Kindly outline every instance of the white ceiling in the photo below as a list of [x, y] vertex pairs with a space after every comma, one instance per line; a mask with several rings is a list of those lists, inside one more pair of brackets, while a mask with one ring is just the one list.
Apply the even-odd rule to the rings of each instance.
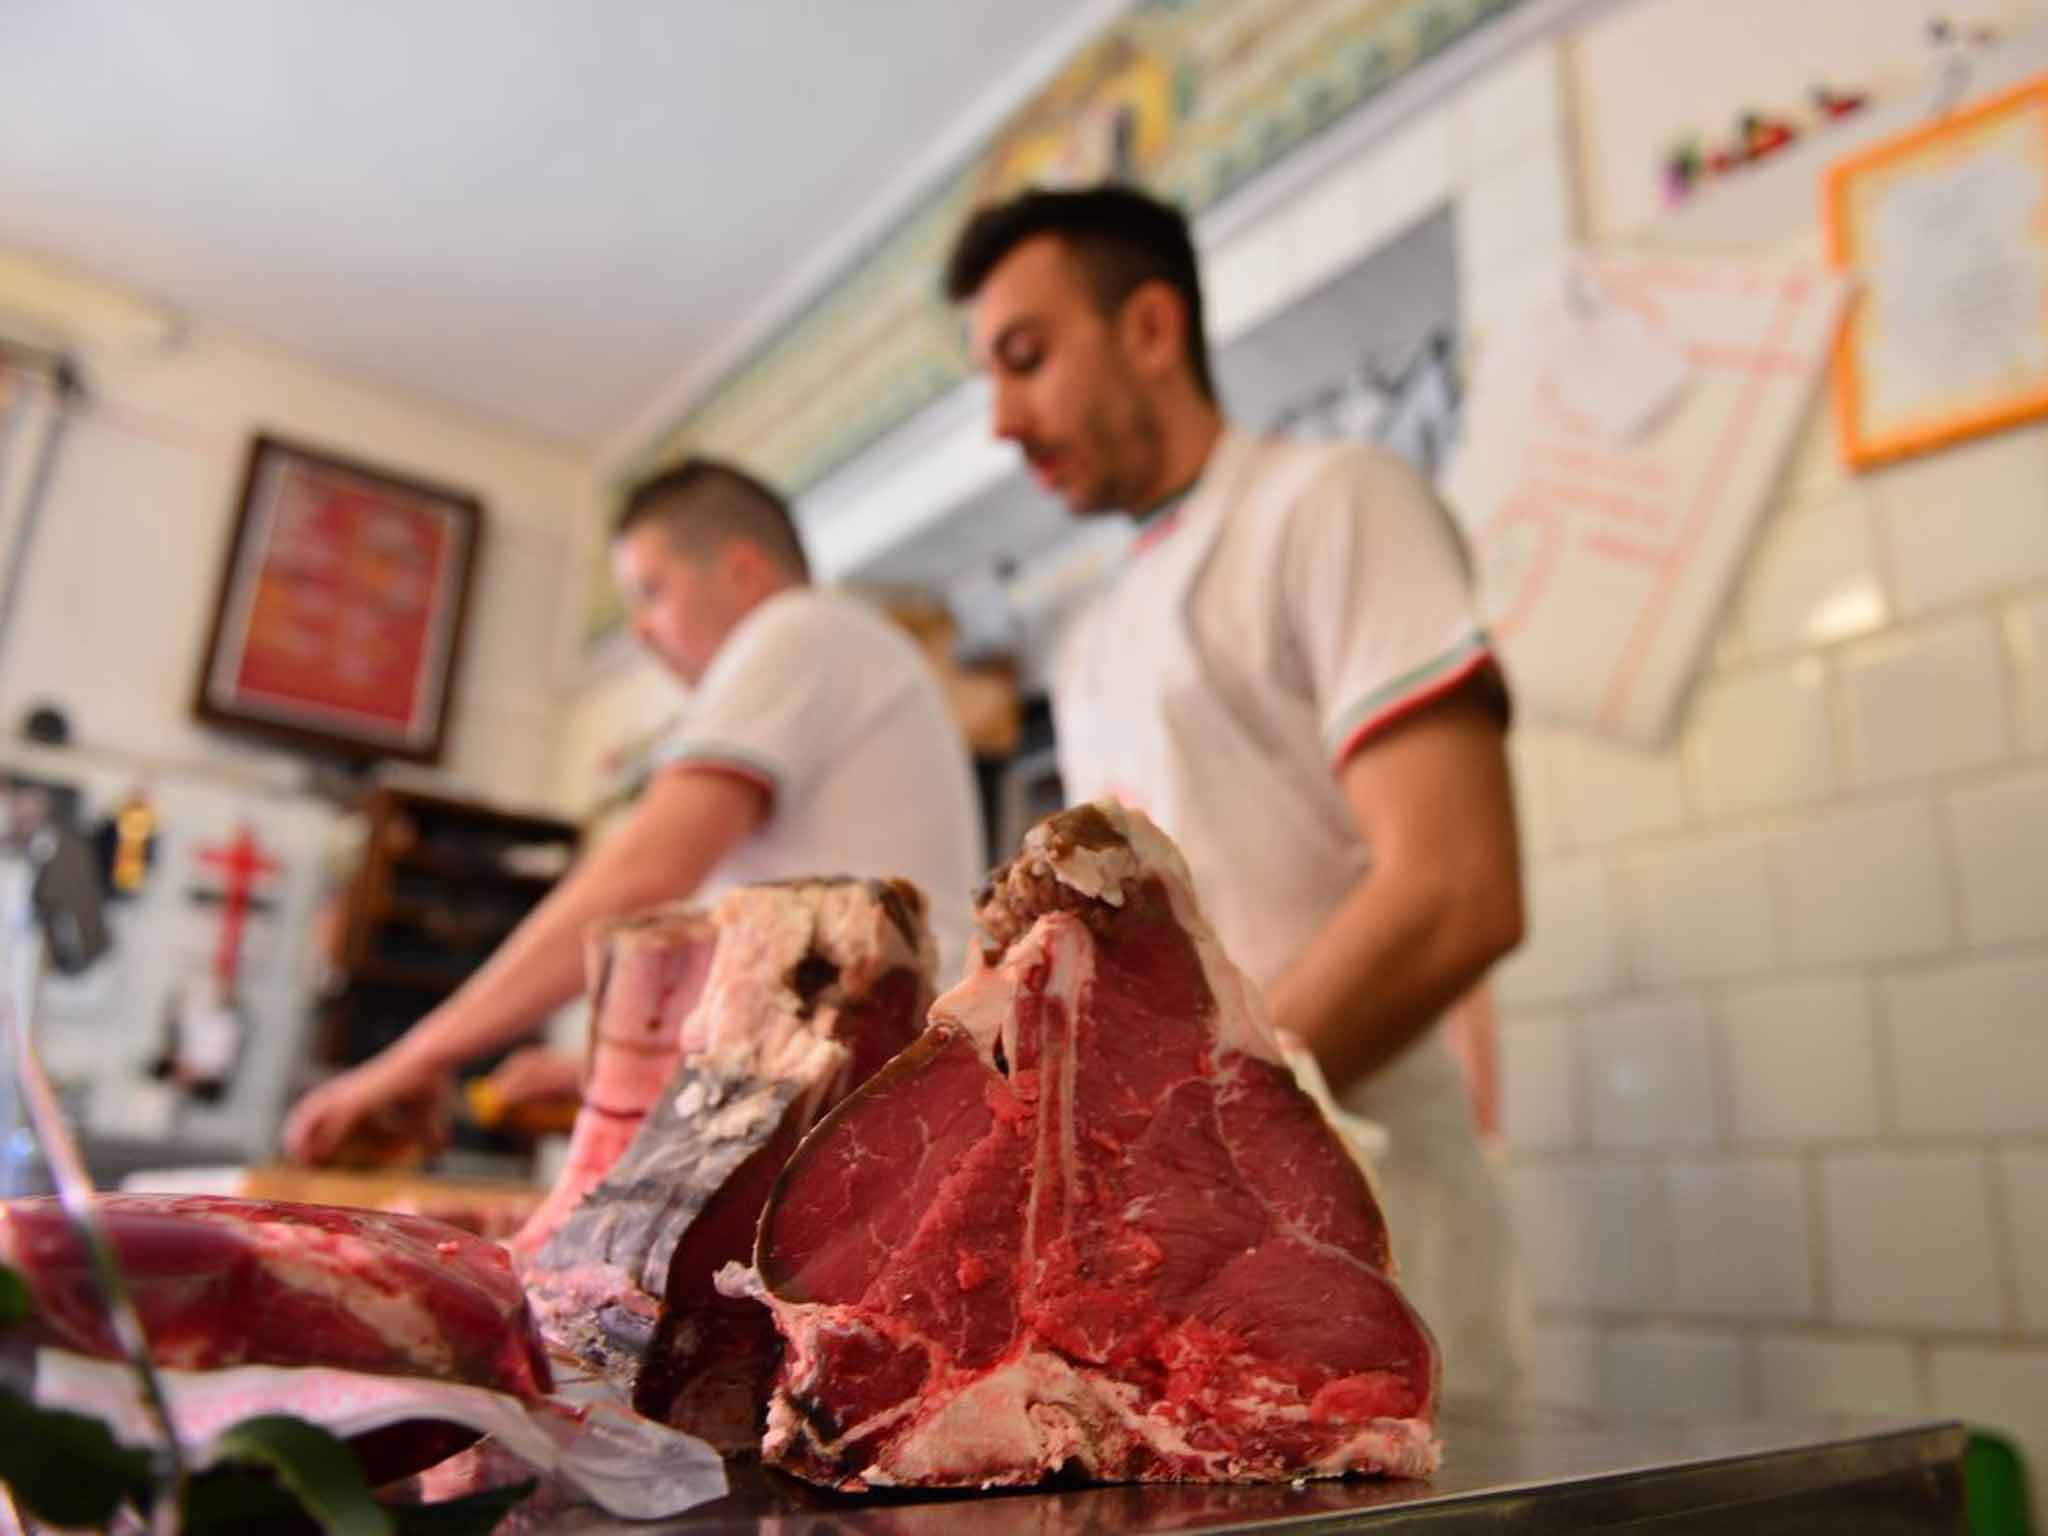
[[769, 307], [874, 222], [882, 200], [898, 195], [1037, 66], [1105, 10], [1104, 0], [78, 0], [0, 0], [0, 245], [64, 261], [332, 364], [590, 446], [615, 433], [686, 378], [716, 367]]

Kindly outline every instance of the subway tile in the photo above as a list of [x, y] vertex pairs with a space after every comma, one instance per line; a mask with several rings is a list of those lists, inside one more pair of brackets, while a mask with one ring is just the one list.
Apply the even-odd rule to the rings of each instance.
[[1565, 819], [1574, 847], [1589, 848], [1614, 843], [1643, 833], [1674, 828], [1685, 822], [1686, 810], [1680, 759], [1676, 753], [1653, 753], [1606, 743], [1576, 731], [1558, 735], [1552, 756], [1552, 771], [1563, 805]]
[[1714, 624], [1706, 672], [1710, 674], [1719, 674], [1739, 665], [1750, 657], [1753, 649], [1748, 638], [1746, 620], [1738, 594], [1726, 603]]
[[1558, 142], [1563, 130], [1562, 95], [1559, 58], [1555, 44], [1540, 42], [1523, 48], [1458, 93], [1451, 109], [1456, 162], [1461, 173], [1470, 174], [1538, 145]]
[[1844, 486], [1820, 501], [1793, 507], [1763, 528], [1740, 589], [1746, 634], [1753, 651], [1759, 655], [1826, 644], [1864, 635], [1884, 626], [1890, 614], [1868, 510], [1860, 491]]
[[1598, 1331], [1592, 1325], [1563, 1322], [1545, 1322], [1531, 1325], [1524, 1354], [1525, 1368], [1515, 1394], [1521, 1401], [1590, 1410], [1601, 1407], [1601, 1343]]
[[1957, 1417], [1973, 1427], [1994, 1429], [2016, 1441], [2031, 1471], [2037, 1510], [2048, 1491], [2048, 1349], [1960, 1346], [1936, 1347], [1932, 1356], [1933, 1410], [1940, 1415]]
[[2021, 735], [2026, 750], [2033, 755], [2048, 753], [2048, 597], [2012, 606], [2005, 614], [2004, 634], [2007, 657], [2015, 682], [2021, 720]]
[[2048, 772], [2038, 771], [1951, 791], [1949, 809], [1957, 850], [1965, 934], [1974, 944], [1991, 945], [2048, 937]]
[[1909, 1344], [1902, 1341], [1825, 1338], [1767, 1334], [1757, 1341], [1763, 1413], [1766, 1417], [1798, 1418], [1813, 1415], [1910, 1415], [1924, 1411]]
[[1606, 1407], [1618, 1419], [1672, 1419], [1702, 1421], [1725, 1421], [1743, 1416], [1743, 1348], [1738, 1335], [1718, 1331], [1658, 1326], [1615, 1330], [1606, 1337]]
[[1573, 1021], [1564, 1014], [1511, 1015], [1502, 1019], [1498, 1030], [1503, 1128], [1509, 1146], [1520, 1151], [1570, 1146], [1580, 1138]]
[[1813, 1315], [1814, 1299], [1809, 1216], [1801, 1166], [1791, 1159], [1746, 1158], [1724, 1161], [1674, 1164], [1665, 1172], [1673, 1236], [1676, 1311], [1751, 1318], [1801, 1319]]
[[1574, 216], [1571, 172], [1560, 144], [1538, 145], [1464, 179], [1456, 205], [1457, 258], [1461, 283], [1473, 275], [1483, 280], [1522, 268], [1547, 265], [1562, 257], [1571, 245]]
[[1818, 658], [1809, 658], [1703, 682], [1695, 703], [1686, 743], [1704, 816], [1731, 816], [1814, 801], [1832, 792], [1835, 775], [1824, 663]]
[[1795, 505], [1829, 495], [1843, 485], [1849, 474], [1842, 459], [1831, 400], [1826, 391], [1817, 391], [1794, 444], [1789, 463], [1781, 481], [1783, 492]]
[[1924, 778], [1996, 761], [2009, 752], [2006, 705], [1997, 634], [1989, 616], [1973, 614], [1861, 641], [1840, 656], [1839, 669], [1847, 732], [1847, 771], [1850, 784], [1871, 786]]
[[1507, 735], [1507, 750], [1513, 783], [1521, 845], [1524, 855], [1541, 859], [1568, 845], [1553, 767], [1560, 734], [1537, 726], [1518, 723]]
[[1619, 980], [1619, 949], [1606, 870], [1598, 859], [1581, 859], [1535, 867], [1525, 875], [1528, 938], [1496, 971], [1498, 999], [1506, 1006], [1517, 1007], [1606, 994]]
[[1952, 916], [1932, 811], [1926, 803], [1915, 800], [1849, 808], [1810, 816], [1770, 835], [1772, 874], [1781, 949], [1788, 961], [1809, 965], [1829, 965], [1851, 960], [1917, 956], [1938, 952], [1951, 942]]
[[1696, 997], [1679, 995], [1652, 999], [1637, 999], [1587, 1010], [1581, 1021], [1580, 1040], [1589, 1092], [1590, 1131], [1595, 1144], [1609, 1147], [1699, 1147], [1713, 1144], [1716, 1126], [1709, 1024], [1704, 1007]]
[[2048, 1335], [2048, 1145], [2008, 1149], [2000, 1154], [2000, 1183], [2005, 1215], [2004, 1228], [2010, 1236], [2017, 1273], [2022, 1327], [2029, 1333]]
[[1928, 1152], [1837, 1153], [1824, 1158], [1821, 1175], [1829, 1293], [1833, 1320], [1846, 1325], [1990, 1332], [2002, 1325], [1985, 1164], [1974, 1153]]
[[1653, 1310], [1665, 1304], [1669, 1294], [1670, 1253], [1667, 1230], [1654, 1172], [1642, 1166], [1544, 1163], [1511, 1168], [1508, 1186], [1516, 1236], [1532, 1303], [1540, 1308]]
[[1894, 975], [1881, 983], [1880, 998], [1888, 1038], [1900, 1128], [1908, 1135], [2039, 1134], [2048, 1130], [2048, 954], [1965, 962]]
[[1737, 1142], [1817, 1142], [1875, 1136], [1878, 1129], [1877, 1071], [1868, 989], [1860, 978], [1820, 978], [1734, 989], [1724, 998], [1721, 1011], [1730, 1088], [1731, 1133]]
[[2048, 577], [2048, 438], [2038, 429], [2022, 429], [1979, 438], [1934, 455], [1904, 461], [1875, 475], [1874, 489], [1897, 580], [1901, 610], [1909, 615]]
[[1754, 974], [1769, 969], [1774, 953], [1768, 869], [1763, 839], [1749, 834], [1723, 835], [1658, 846], [1630, 855], [1622, 865], [1623, 925], [1637, 980], [1653, 985]]

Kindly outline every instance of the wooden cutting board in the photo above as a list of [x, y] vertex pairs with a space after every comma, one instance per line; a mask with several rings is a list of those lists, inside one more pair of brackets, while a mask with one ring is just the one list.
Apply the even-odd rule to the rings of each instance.
[[426, 1216], [492, 1237], [509, 1236], [536, 1207], [547, 1192], [535, 1186], [508, 1182], [454, 1179], [410, 1172], [358, 1172], [312, 1169], [277, 1163], [245, 1170], [239, 1192], [244, 1197], [348, 1206]]

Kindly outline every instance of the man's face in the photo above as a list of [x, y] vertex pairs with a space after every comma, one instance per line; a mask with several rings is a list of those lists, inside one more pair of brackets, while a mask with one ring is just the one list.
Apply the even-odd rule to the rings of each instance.
[[738, 617], [712, 558], [690, 555], [678, 549], [659, 519], [639, 524], [614, 541], [612, 555], [614, 575], [626, 604], [629, 628], [638, 641], [690, 687], [696, 687]]
[[1133, 366], [1114, 317], [1102, 314], [1083, 268], [1057, 236], [1040, 234], [1019, 244], [993, 269], [969, 305], [969, 341], [975, 364], [987, 374], [993, 388], [992, 429], [998, 438], [1017, 442], [1038, 482], [1079, 515], [1114, 510], [1140, 511], [1157, 490], [1162, 454], [1160, 419]]

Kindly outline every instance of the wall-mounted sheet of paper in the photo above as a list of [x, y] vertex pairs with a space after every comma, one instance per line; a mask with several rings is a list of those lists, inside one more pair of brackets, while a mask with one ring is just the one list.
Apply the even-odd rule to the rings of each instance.
[[1463, 450], [1445, 478], [1446, 494], [1474, 544], [1484, 607], [1522, 709], [1650, 746], [1670, 736], [1681, 699], [1826, 366], [1849, 283], [1819, 266], [1623, 254], [1583, 255], [1531, 285], [1525, 306], [1493, 330], [1472, 380]]
[[2048, 415], [2048, 73], [1861, 151], [1830, 168], [1823, 193], [1830, 248], [1836, 266], [1862, 276], [1865, 296], [1848, 323], [1836, 385], [1837, 422], [1845, 454], [1858, 468], [1941, 448], [1964, 438]]

